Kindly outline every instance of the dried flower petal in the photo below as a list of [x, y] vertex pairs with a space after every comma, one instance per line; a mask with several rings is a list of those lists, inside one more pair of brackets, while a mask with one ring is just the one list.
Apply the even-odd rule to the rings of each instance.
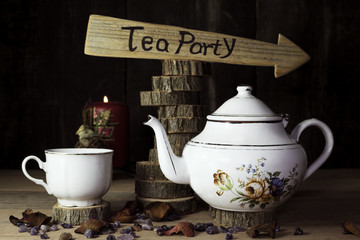
[[115, 213], [110, 217], [110, 222], [119, 221], [122, 223], [132, 223], [136, 218], [135, 214], [136, 214], [137, 209], [141, 207], [140, 203], [137, 201], [128, 201], [124, 207], [120, 210]]
[[48, 216], [40, 212], [33, 212], [33, 210], [31, 209], [27, 209], [22, 213], [23, 217], [22, 219], [17, 218], [11, 215], [9, 218], [10, 222], [18, 226], [22, 224], [27, 224], [30, 226], [39, 226], [48, 224], [51, 221], [52, 217], [48, 217]]
[[360, 237], [360, 232], [359, 228], [357, 228], [353, 222], [346, 220], [348, 221], [345, 221], [343, 225], [344, 229], [344, 233], [351, 233], [358, 237]]
[[164, 235], [169, 236], [175, 233], [176, 234], [180, 232], [184, 234], [187, 237], [194, 237], [194, 228], [193, 224], [192, 224], [188, 222], [179, 222], [177, 225], [169, 230], [163, 232]]
[[151, 220], [156, 221], [162, 221], [166, 219], [167, 217], [173, 213], [174, 213], [174, 208], [167, 203], [163, 202], [153, 202], [146, 206], [145, 211], [146, 216], [150, 218]]
[[89, 220], [83, 223], [80, 227], [75, 230], [75, 233], [79, 233], [84, 234], [87, 230], [91, 229], [95, 234], [99, 232], [102, 227], [106, 226], [106, 222], [103, 221], [98, 219], [89, 219]]

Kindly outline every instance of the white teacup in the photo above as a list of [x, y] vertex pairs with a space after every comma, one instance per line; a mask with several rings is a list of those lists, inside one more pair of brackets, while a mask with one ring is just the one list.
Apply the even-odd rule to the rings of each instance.
[[[43, 186], [50, 195], [54, 195], [57, 199], [58, 203], [63, 206], [78, 206], [80, 207], [96, 205], [101, 203], [103, 195], [109, 190], [112, 179], [112, 162], [113, 150], [108, 149], [86, 148], [61, 148], [45, 150], [46, 162], [41, 161], [37, 156], [29, 156], [24, 159], [22, 163], [22, 171], [27, 178], [35, 183]], [[26, 170], [26, 163], [30, 160], [36, 160], [40, 168], [46, 172], [46, 183], [42, 180], [31, 177]]]

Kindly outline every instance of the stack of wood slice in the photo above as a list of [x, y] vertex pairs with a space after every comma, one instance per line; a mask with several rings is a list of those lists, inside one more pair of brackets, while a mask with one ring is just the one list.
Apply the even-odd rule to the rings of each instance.
[[[204, 80], [209, 72], [209, 68], [207, 64], [202, 62], [175, 60], [164, 60], [162, 63], [162, 76], [152, 76], [152, 91], [144, 91], [140, 92], [141, 106], [154, 106], [158, 107], [158, 118], [163, 125], [166, 131], [173, 150], [176, 155], [181, 156], [185, 144], [200, 132], [205, 125], [204, 112], [203, 106], [200, 105], [200, 98], [201, 84]], [[137, 162], [136, 169], [136, 174], [135, 191], [137, 195], [137, 199], [142, 202], [145, 206], [153, 202], [165, 202], [169, 204], [182, 214], [193, 212], [196, 208], [196, 200], [193, 192], [189, 185], [176, 184], [166, 179], [160, 169], [157, 155], [156, 142], [154, 140], [154, 149], [150, 149], [148, 161]]]

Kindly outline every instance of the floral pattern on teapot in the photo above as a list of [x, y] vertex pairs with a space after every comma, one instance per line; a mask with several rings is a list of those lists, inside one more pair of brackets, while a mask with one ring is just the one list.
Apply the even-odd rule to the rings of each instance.
[[298, 171], [298, 165], [296, 164], [288, 174], [288, 176], [280, 178], [281, 171], [269, 172], [264, 170], [264, 166], [266, 165], [266, 158], [259, 158], [254, 165], [250, 164], [246, 165], [244, 163], [241, 167], [237, 167], [236, 170], [241, 172], [245, 172], [246, 176], [246, 180], [238, 179], [236, 188], [233, 178], [223, 171], [219, 169], [216, 173], [213, 174], [214, 184], [220, 188], [216, 193], [218, 196], [222, 196], [225, 191], [229, 192], [236, 196], [230, 200], [230, 203], [238, 201], [241, 207], [247, 207], [251, 209], [258, 205], [261, 209], [265, 209], [268, 204], [274, 203], [287, 196], [299, 185], [301, 177]]

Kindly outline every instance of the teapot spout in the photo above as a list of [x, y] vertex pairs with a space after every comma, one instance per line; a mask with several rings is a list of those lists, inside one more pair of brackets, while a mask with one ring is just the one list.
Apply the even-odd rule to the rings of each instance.
[[154, 130], [156, 139], [158, 156], [160, 167], [162, 171], [166, 178], [175, 183], [182, 184], [189, 184], [190, 180], [186, 165], [185, 158], [176, 156], [173, 152], [170, 144], [165, 130], [162, 125], [158, 119], [148, 114], [149, 120], [143, 124], [149, 126]]

